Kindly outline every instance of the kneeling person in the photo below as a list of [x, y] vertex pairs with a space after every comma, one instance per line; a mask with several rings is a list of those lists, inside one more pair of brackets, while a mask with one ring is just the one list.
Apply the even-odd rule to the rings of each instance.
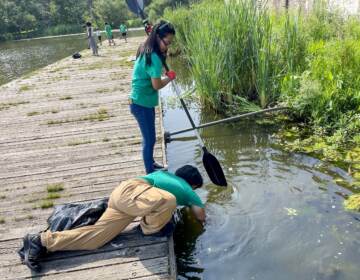
[[170, 236], [174, 229], [174, 225], [171, 220], [174, 211], [177, 205], [191, 207], [196, 217], [199, 221], [204, 222], [205, 218], [204, 206], [199, 197], [194, 191], [197, 188], [201, 187], [203, 183], [202, 177], [197, 168], [189, 165], [185, 165], [177, 170], [174, 175], [166, 171], [159, 171], [140, 177], [122, 182], [111, 194], [108, 203], [108, 207], [99, 219], [96, 224], [58, 232], [45, 231], [40, 234], [29, 234], [24, 237], [24, 251], [19, 253], [22, 260], [29, 268], [36, 271], [40, 271], [39, 259], [47, 252], [74, 250], [91, 250], [99, 248], [113, 239], [120, 233], [137, 217], [142, 217], [140, 224], [141, 230], [144, 235], [166, 236]]

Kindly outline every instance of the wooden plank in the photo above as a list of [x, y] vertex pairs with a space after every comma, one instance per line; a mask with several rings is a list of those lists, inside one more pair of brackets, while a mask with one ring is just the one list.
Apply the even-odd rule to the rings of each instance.
[[168, 245], [169, 263], [169, 279], [174, 280], [178, 279], [177, 278], [177, 269], [176, 258], [174, 248], [174, 240], [172, 235], [169, 239]]
[[[168, 272], [168, 258], [161, 249], [161, 248], [155, 251], [150, 251], [150, 250], [155, 248], [149, 246], [149, 250], [146, 250], [147, 247], [141, 248], [134, 250], [120, 250], [119, 254], [123, 254], [130, 253], [124, 257], [126, 258], [121, 258], [115, 253], [116, 258], [101, 260], [96, 259], [97, 254], [91, 255], [95, 260], [91, 262], [89, 259], [85, 259], [88, 263], [75, 259], [76, 263], [69, 260], [64, 264], [57, 266], [56, 263], [52, 265], [45, 263], [44, 266], [44, 270], [47, 274], [39, 274], [30, 271], [25, 266], [15, 266], [10, 269], [0, 268], [1, 275], [5, 275], [3, 279], [25, 279], [37, 277], [41, 277], [41, 279], [88, 279], [100, 279], [104, 277], [116, 277], [116, 279], [133, 279], [133, 278], [150, 276], [156, 274], [163, 274]], [[149, 251], [159, 256], [155, 258], [149, 258]], [[108, 255], [113, 256], [113, 254], [108, 253], [100, 256], [105, 257]], [[143, 256], [136, 255], [137, 251], [144, 254]], [[159, 244], [154, 246], [160, 247], [163, 244]], [[141, 257], [145, 258], [139, 261]], [[17, 270], [23, 267], [23, 270]], [[125, 260], [130, 260], [126, 262]]]
[[[174, 248], [174, 243], [173, 234], [169, 239], [168, 245], [169, 261], [169, 279], [174, 280], [178, 279], [177, 278], [177, 269], [176, 258]], [[164, 140], [161, 142], [162, 148], [163, 158], [162, 156], [164, 166], [168, 166], [167, 165], [166, 144]], [[161, 124], [163, 124], [163, 110], [161, 102], [160, 104], [160, 120]], [[164, 127], [165, 126], [161, 125], [161, 133], [164, 137], [165, 129], [164, 131]]]
[[[172, 239], [144, 237], [133, 229], [138, 224], [139, 218], [129, 225], [115, 240], [96, 251], [57, 252], [44, 261], [44, 270], [42, 275], [31, 274], [27, 267], [21, 265], [16, 251], [26, 233], [40, 231], [46, 227], [46, 219], [53, 209], [33, 209], [34, 205], [47, 196], [47, 184], [64, 183], [64, 188], [59, 199], [54, 200], [55, 204], [80, 201], [84, 202], [108, 196], [121, 181], [144, 174], [144, 169], [141, 153], [141, 138], [137, 123], [129, 111], [127, 97], [129, 92], [132, 67], [125, 62], [129, 53], [134, 53], [143, 38], [130, 38], [128, 43], [115, 48], [104, 46], [102, 52], [101, 63], [86, 50], [81, 61], [67, 58], [40, 70], [26, 78], [15, 80], [1, 87], [0, 104], [8, 106], [0, 111], [0, 131], [7, 131], [0, 134], [0, 161], [7, 163], [0, 165], [0, 218], [5, 217], [5, 223], [0, 226], [0, 279], [22, 279], [33, 278], [56, 279], [175, 279], [176, 269], [174, 262]], [[162, 141], [163, 132], [161, 111], [156, 110], [156, 118], [158, 139], [155, 150], [155, 160], [166, 162], [165, 147]], [[85, 116], [96, 113], [101, 108], [106, 108], [110, 117], [102, 121], [80, 120]], [[48, 126], [47, 121], [62, 121], [60, 123]], [[29, 86], [28, 90], [22, 91], [21, 86]], [[84, 143], [76, 145], [69, 145], [75, 141]], [[121, 53], [115, 50], [121, 47]]]
[[156, 258], [122, 264], [118, 264], [106, 266], [97, 267], [90, 269], [75, 271], [69, 273], [65, 273], [48, 276], [41, 277], [41, 279], [67, 279], [71, 280], [76, 279], [81, 276], [82, 279], [93, 280], [97, 280], [102, 278], [109, 279], [135, 279], [141, 277], [147, 279], [147, 277], [158, 274], [168, 273], [168, 257], [159, 257], [161, 258]]
[[[141, 246], [145, 246], [154, 244], [165, 243], [167, 244], [167, 239], [165, 238], [145, 237], [133, 231], [126, 231], [122, 233], [108, 244], [97, 250], [91, 251], [78, 251], [58, 252], [51, 254], [47, 257], [47, 261], [52, 261], [62, 259], [68, 259], [74, 257], [103, 253], [110, 251]], [[21, 264], [20, 260], [16, 252], [22, 245], [22, 239], [17, 239], [5, 242], [1, 242], [0, 246], [0, 265], [1, 267], [17, 265]], [[138, 225], [138, 222], [135, 222], [134, 225]], [[6, 248], [1, 248], [3, 245]]]

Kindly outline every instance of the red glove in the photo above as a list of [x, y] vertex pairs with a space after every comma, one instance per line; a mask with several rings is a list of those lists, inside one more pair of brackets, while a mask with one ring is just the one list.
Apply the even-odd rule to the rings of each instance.
[[170, 70], [171, 71], [166, 72], [166, 76], [171, 80], [174, 80], [176, 77], [176, 73], [174, 71]]

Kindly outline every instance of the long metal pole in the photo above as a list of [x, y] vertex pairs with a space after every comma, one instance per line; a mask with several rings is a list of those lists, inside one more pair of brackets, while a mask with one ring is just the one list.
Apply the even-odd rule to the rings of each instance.
[[197, 129], [211, 126], [223, 123], [235, 121], [239, 120], [239, 119], [252, 116], [265, 113], [270, 112], [285, 110], [290, 109], [287, 107], [279, 107], [275, 108], [271, 108], [258, 111], [254, 112], [247, 113], [224, 119], [207, 123], [196, 126], [194, 126], [191, 128], [186, 129], [173, 132], [172, 131], [169, 135], [171, 136], [187, 132]]
[[196, 138], [197, 136], [199, 143], [200, 141], [201, 146], [204, 147], [204, 143], [201, 138], [197, 130], [197, 128], [194, 122], [193, 121], [191, 116], [184, 101], [181, 96], [180, 91], [180, 90], [174, 80], [172, 80], [171, 83], [175, 90], [175, 92], [177, 96], [180, 100], [184, 110], [187, 116], [189, 121], [190, 121], [192, 127], [191, 130], [195, 130]]

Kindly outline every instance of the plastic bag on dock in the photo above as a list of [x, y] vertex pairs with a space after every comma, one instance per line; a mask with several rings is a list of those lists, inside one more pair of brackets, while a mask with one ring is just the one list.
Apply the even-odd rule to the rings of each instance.
[[48, 230], [53, 231], [51, 232], [67, 230], [93, 224], [97, 221], [107, 208], [108, 198], [103, 199], [84, 203], [71, 203], [60, 205], [55, 206], [53, 212], [47, 221], [48, 223]]

